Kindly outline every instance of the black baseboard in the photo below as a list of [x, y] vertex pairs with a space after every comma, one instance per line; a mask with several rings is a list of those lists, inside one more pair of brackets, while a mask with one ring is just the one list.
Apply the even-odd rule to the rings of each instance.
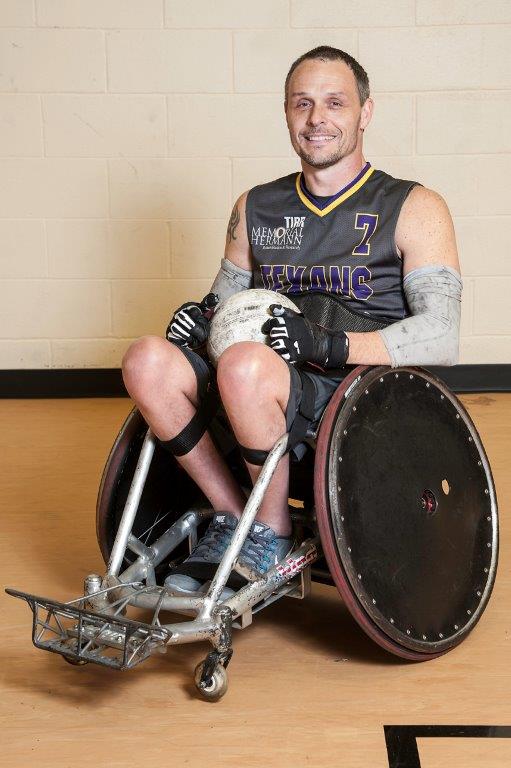
[[122, 378], [120, 369], [64, 369], [4, 370], [0, 371], [0, 398], [70, 398], [113, 397], [128, 397]]
[[[53, 398], [128, 397], [122, 378], [120, 369], [88, 369], [0, 370], [0, 398]], [[480, 365], [459, 365], [451, 367], [432, 367], [430, 370], [442, 379], [452, 391], [459, 393], [482, 392], [511, 392], [511, 364], [482, 364]]]

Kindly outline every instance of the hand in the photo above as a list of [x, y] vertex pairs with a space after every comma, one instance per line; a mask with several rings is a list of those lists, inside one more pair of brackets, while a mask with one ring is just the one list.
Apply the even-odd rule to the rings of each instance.
[[319, 365], [324, 368], [337, 368], [345, 365], [349, 352], [349, 343], [345, 332], [334, 333], [306, 319], [303, 315], [281, 305], [275, 304], [270, 306], [273, 317], [265, 322], [261, 328], [262, 332], [270, 336], [270, 346], [284, 359], [293, 364], [301, 364], [307, 362]]
[[202, 345], [206, 340], [209, 334], [209, 310], [213, 309], [218, 303], [218, 296], [213, 293], [209, 293], [200, 303], [194, 302], [187, 302], [177, 309], [170, 321], [166, 331], [166, 336], [167, 340], [179, 346], [186, 346], [192, 348], [196, 348]]

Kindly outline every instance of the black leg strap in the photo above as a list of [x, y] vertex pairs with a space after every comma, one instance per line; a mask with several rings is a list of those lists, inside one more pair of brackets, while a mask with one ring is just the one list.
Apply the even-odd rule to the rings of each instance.
[[244, 459], [251, 464], [259, 466], [262, 466], [268, 457], [269, 451], [248, 448], [240, 445], [240, 451]]
[[218, 395], [210, 385], [194, 416], [178, 435], [171, 439], [166, 441], [158, 440], [161, 446], [175, 456], [183, 456], [193, 449], [202, 437], [212, 419], [219, 407], [219, 402]]
[[[286, 452], [291, 450], [306, 437], [308, 428], [314, 419], [314, 406], [316, 394], [313, 382], [309, 377], [305, 376], [301, 376], [302, 388], [302, 395], [298, 409], [289, 431], [288, 441]], [[268, 456], [269, 451], [248, 448], [240, 445], [240, 450], [242, 455], [245, 460], [254, 465], [262, 466]]]
[[309, 425], [314, 421], [314, 409], [316, 394], [314, 384], [311, 378], [306, 375], [301, 375], [302, 389], [302, 395], [298, 409], [289, 431], [287, 451], [292, 449], [306, 437]]

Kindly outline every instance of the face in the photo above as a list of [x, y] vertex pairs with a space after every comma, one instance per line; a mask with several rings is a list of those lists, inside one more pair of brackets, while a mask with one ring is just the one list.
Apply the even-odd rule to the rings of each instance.
[[324, 168], [334, 165], [357, 150], [361, 151], [363, 130], [370, 121], [373, 103], [369, 98], [361, 107], [354, 72], [342, 61], [305, 60], [296, 68], [290, 79], [285, 107], [287, 123], [293, 148], [304, 161], [314, 168]]

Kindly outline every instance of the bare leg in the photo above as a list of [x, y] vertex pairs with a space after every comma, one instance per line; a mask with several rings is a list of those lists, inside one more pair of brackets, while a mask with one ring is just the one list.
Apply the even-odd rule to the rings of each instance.
[[[162, 440], [168, 440], [179, 434], [195, 414], [197, 405], [197, 380], [191, 365], [178, 347], [159, 337], [147, 336], [136, 341], [129, 348], [123, 360], [123, 376], [126, 387], [154, 434]], [[178, 461], [206, 495], [215, 510], [227, 511], [239, 517], [245, 505], [245, 496], [206, 431], [201, 439], [190, 452], [181, 457], [175, 457]]]
[[[253, 342], [242, 342], [233, 345], [224, 352], [219, 361], [217, 373], [217, 380], [223, 403], [235, 434], [240, 444], [248, 448], [271, 450], [278, 438], [287, 431], [285, 415], [290, 389], [290, 375], [288, 367], [280, 357], [267, 346]], [[273, 528], [278, 535], [285, 536], [291, 532], [291, 524], [288, 507], [289, 458], [287, 453], [280, 461], [264, 497], [257, 519]], [[247, 462], [247, 467], [254, 483], [261, 471], [261, 467]]]

